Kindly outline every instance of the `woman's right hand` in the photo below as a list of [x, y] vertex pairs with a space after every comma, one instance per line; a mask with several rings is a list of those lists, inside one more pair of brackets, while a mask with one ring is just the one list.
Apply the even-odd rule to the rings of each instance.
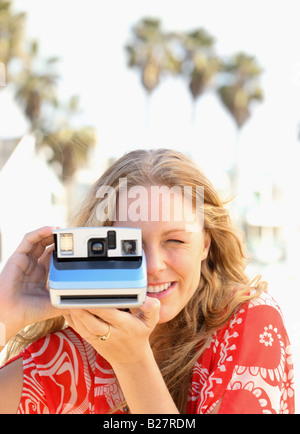
[[51, 253], [53, 249], [50, 247], [53, 243], [52, 227], [43, 227], [25, 235], [19, 246], [6, 263], [0, 275], [0, 319], [2, 334], [5, 329], [5, 340], [6, 342], [17, 333], [26, 326], [33, 323], [60, 316], [64, 314], [63, 310], [55, 308], [51, 305], [47, 284], [50, 258]]

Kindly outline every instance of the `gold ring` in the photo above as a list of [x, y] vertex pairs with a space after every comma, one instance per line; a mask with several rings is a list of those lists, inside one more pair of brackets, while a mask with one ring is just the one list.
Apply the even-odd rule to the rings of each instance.
[[102, 335], [98, 336], [98, 339], [102, 341], [103, 341], [107, 340], [110, 336], [111, 331], [111, 327], [110, 324], [108, 324], [109, 328], [109, 330], [107, 334], [106, 335]]

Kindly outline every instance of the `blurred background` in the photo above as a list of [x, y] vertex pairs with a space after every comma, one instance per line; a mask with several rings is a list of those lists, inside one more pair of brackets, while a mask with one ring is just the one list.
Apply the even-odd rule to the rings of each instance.
[[177, 149], [188, 154], [208, 176], [224, 199], [235, 197], [229, 206], [235, 223], [244, 231], [251, 259], [248, 268], [249, 276], [260, 274], [269, 282], [269, 291], [282, 307], [293, 348], [296, 380], [296, 389], [299, 383], [300, 353], [299, 278], [300, 208], [298, 204], [300, 180], [300, 31], [297, 0], [275, 0], [271, 2], [258, 0], [184, 0], [105, 2], [97, 0], [0, 0], [0, 268], [15, 248], [25, 232], [44, 225], [64, 226], [87, 190], [111, 161], [130, 149], [164, 147]]

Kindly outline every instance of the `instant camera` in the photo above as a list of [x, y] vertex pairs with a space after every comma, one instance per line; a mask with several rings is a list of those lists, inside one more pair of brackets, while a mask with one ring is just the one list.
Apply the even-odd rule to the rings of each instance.
[[84, 228], [61, 229], [53, 231], [54, 237], [54, 250], [51, 257], [49, 275], [49, 283], [51, 302], [57, 308], [86, 308], [90, 307], [125, 308], [141, 306], [145, 302], [147, 287], [146, 259], [142, 250], [141, 230], [135, 228], [101, 227], [82, 227]]

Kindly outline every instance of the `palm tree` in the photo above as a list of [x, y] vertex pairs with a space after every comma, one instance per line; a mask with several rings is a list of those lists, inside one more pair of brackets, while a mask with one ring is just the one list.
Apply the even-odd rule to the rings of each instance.
[[183, 33], [181, 36], [183, 46], [185, 51], [184, 68], [185, 73], [187, 73], [189, 81], [189, 88], [194, 102], [204, 93], [212, 82], [219, 68], [220, 61], [214, 53], [214, 45], [215, 41], [213, 37], [207, 33], [204, 29], [198, 29], [191, 32]]
[[150, 95], [159, 84], [162, 76], [166, 74], [177, 74], [181, 72], [182, 61], [175, 54], [173, 45], [174, 43], [174, 34], [168, 33], [164, 33], [161, 28], [160, 20], [151, 18], [144, 18], [133, 27], [133, 41], [125, 47], [128, 55], [128, 66], [138, 68], [141, 72], [141, 80], [143, 86], [146, 90]]
[[[14, 79], [14, 75], [13, 70], [16, 66], [16, 60], [22, 59], [23, 55], [24, 55], [22, 43], [24, 30], [25, 14], [23, 13], [16, 13], [12, 10], [11, 1], [9, 0], [0, 0], [0, 92], [7, 87], [11, 88], [11, 84]], [[0, 169], [6, 163], [7, 159], [17, 144], [17, 140], [12, 139], [8, 141], [3, 140], [3, 137], [0, 137]]]
[[72, 120], [80, 111], [79, 95], [74, 95], [65, 103], [58, 102], [51, 117], [51, 123], [47, 117], [41, 121], [39, 130], [36, 136], [38, 149], [48, 149], [48, 162], [53, 166], [63, 182], [67, 183], [71, 181], [77, 169], [86, 162], [91, 150], [97, 142], [96, 131], [94, 127], [86, 125], [78, 127], [74, 127]]
[[263, 97], [263, 91], [259, 84], [259, 80], [262, 70], [257, 63], [254, 57], [247, 55], [244, 53], [239, 53], [228, 61], [223, 63], [222, 68], [224, 75], [227, 75], [228, 84], [219, 86], [217, 90], [222, 102], [232, 115], [238, 129], [242, 128], [246, 121], [250, 118], [251, 114], [250, 106], [256, 101], [262, 101]]
[[260, 86], [259, 81], [262, 71], [255, 58], [244, 53], [238, 53], [227, 61], [224, 61], [221, 67], [220, 81], [222, 82], [216, 89], [222, 103], [232, 116], [237, 128], [237, 135], [234, 159], [231, 171], [231, 175], [233, 190], [236, 191], [238, 180], [238, 152], [240, 131], [250, 117], [252, 105], [256, 102], [261, 102], [263, 99], [263, 92]]
[[10, 64], [13, 59], [22, 58], [24, 54], [22, 43], [24, 32], [24, 28], [26, 13], [16, 13], [12, 11], [11, 0], [0, 0], [0, 63], [5, 66], [6, 83], [11, 82]]
[[42, 106], [48, 105], [54, 107], [58, 107], [57, 86], [59, 76], [50, 69], [58, 62], [58, 57], [52, 57], [46, 60], [42, 68], [38, 67], [37, 64], [40, 63], [39, 58], [39, 43], [35, 40], [29, 44], [29, 48], [27, 53], [25, 66], [16, 80], [17, 89], [16, 92], [16, 99], [22, 104], [26, 116], [30, 121], [33, 131], [40, 129], [42, 126]]
[[[90, 148], [96, 143], [95, 129], [89, 126], [73, 127], [71, 118], [79, 112], [79, 100], [77, 96], [71, 97], [67, 105], [60, 103], [57, 88], [59, 77], [56, 71], [58, 60], [57, 56], [42, 60], [39, 51], [39, 45], [37, 40], [29, 42], [24, 38], [26, 13], [13, 13], [10, 0], [0, 0], [0, 64], [5, 66], [6, 80], [14, 91], [16, 99], [22, 108], [31, 125], [31, 129], [35, 136], [38, 149], [48, 146], [49, 162], [55, 166], [60, 165], [61, 169], [61, 176], [63, 181], [71, 180], [78, 166], [87, 160]], [[14, 65], [14, 73], [10, 72], [9, 65], [15, 59], [19, 60], [17, 71]]]
[[97, 142], [95, 130], [93, 127], [86, 126], [75, 129], [68, 124], [63, 128], [59, 128], [52, 132], [45, 133], [39, 145], [40, 148], [47, 147], [51, 147], [51, 153], [49, 159], [49, 163], [58, 168], [58, 172], [61, 179], [65, 184], [71, 181], [73, 176], [78, 168], [79, 167], [86, 162], [87, 158], [91, 149]]
[[[63, 182], [70, 181], [80, 165], [86, 162], [90, 149], [96, 142], [96, 136], [94, 128], [88, 126], [84, 126], [79, 128], [74, 128], [71, 123], [71, 118], [79, 112], [79, 97], [74, 95], [70, 99], [67, 104], [62, 104], [59, 100], [57, 92], [57, 85], [59, 77], [55, 71], [57, 63], [59, 59], [56, 57], [47, 58], [44, 62], [40, 62], [38, 41], [31, 42], [27, 53], [26, 64], [17, 81], [17, 86], [16, 97], [23, 107], [25, 113], [31, 124], [32, 131], [36, 134], [37, 149], [47, 148], [51, 150], [49, 156], [48, 162], [53, 165], [58, 172]], [[51, 113], [51, 122], [49, 122], [49, 113]], [[57, 170], [57, 165], [61, 168]]]

